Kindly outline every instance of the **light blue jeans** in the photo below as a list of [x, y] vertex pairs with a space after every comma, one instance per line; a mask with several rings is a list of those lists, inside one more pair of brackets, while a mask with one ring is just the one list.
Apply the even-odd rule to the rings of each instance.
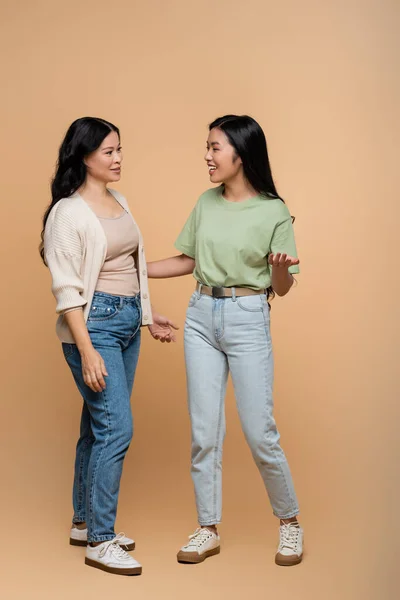
[[73, 490], [74, 522], [86, 522], [88, 529], [88, 542], [99, 542], [115, 538], [114, 526], [116, 517], [119, 491], [123, 462], [133, 436], [133, 424], [130, 400], [140, 347], [141, 306], [139, 297], [123, 297], [96, 292], [93, 299], [87, 323], [88, 330], [93, 346], [101, 355], [105, 363], [108, 374], [105, 378], [106, 388], [101, 392], [93, 392], [83, 380], [80, 354], [75, 344], [63, 344], [64, 355], [83, 399], [83, 405], [79, 439], [76, 450], [75, 471]]
[[270, 331], [269, 307], [265, 295], [257, 295], [241, 297], [215, 298], [196, 292], [191, 297], [187, 312], [184, 337], [188, 392], [188, 400], [192, 432], [192, 463], [191, 472], [194, 485], [199, 524], [204, 526], [220, 523], [222, 514], [222, 450], [225, 433], [225, 416], [224, 403], [228, 374], [230, 370], [233, 382], [237, 406], [243, 431], [263, 480], [271, 503], [274, 515], [282, 519], [296, 516], [299, 510], [289, 466], [279, 442], [280, 438], [273, 415], [273, 358]]

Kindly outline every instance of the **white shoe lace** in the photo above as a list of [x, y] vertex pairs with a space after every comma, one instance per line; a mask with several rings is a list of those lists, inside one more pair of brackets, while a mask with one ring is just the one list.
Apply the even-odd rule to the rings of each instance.
[[102, 558], [110, 548], [110, 551], [117, 559], [122, 560], [130, 559], [130, 555], [126, 551], [122, 549], [119, 543], [124, 536], [124, 533], [120, 533], [114, 538], [106, 542], [103, 547], [99, 553], [99, 557]]
[[193, 534], [189, 536], [189, 544], [187, 544], [186, 548], [193, 547], [197, 549], [201, 547], [204, 543], [213, 537], [213, 534], [206, 528], [198, 528]]
[[278, 551], [288, 548], [294, 552], [296, 552], [298, 548], [298, 544], [300, 533], [300, 528], [298, 524], [290, 523], [280, 525], [280, 542]]

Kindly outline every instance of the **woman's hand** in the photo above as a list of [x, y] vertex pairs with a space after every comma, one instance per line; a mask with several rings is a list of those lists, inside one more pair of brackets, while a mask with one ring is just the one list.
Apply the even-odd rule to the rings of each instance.
[[81, 357], [83, 378], [87, 386], [95, 392], [100, 392], [105, 389], [106, 385], [104, 377], [108, 375], [103, 359], [99, 353], [93, 347], [83, 315], [82, 306], [66, 312], [64, 316], [71, 331]]
[[172, 330], [177, 330], [180, 328], [171, 321], [168, 318], [153, 311], [153, 319], [154, 323], [149, 326], [150, 333], [154, 339], [159, 340], [163, 343], [166, 342], [168, 343], [176, 341], [176, 338]]
[[296, 265], [300, 262], [298, 258], [291, 257], [284, 253], [277, 253], [275, 254], [271, 253], [268, 257], [268, 263], [272, 266], [276, 268], [285, 268], [287, 269], [292, 266]]
[[282, 296], [286, 295], [292, 286], [294, 281], [292, 275], [288, 272], [289, 267], [299, 264], [299, 259], [289, 256], [284, 253], [277, 253], [275, 254], [271, 253], [268, 257], [268, 262], [272, 267], [272, 275], [271, 282], [273, 290], [276, 292], [278, 296]]
[[102, 357], [97, 350], [92, 347], [88, 348], [81, 352], [82, 372], [84, 380], [87, 386], [95, 392], [102, 392], [106, 387], [106, 383], [104, 379], [108, 374], [104, 361]]

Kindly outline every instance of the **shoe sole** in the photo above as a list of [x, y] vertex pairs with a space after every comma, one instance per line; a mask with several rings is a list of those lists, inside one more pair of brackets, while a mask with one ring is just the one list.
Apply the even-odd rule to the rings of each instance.
[[293, 566], [298, 564], [302, 562], [303, 554], [298, 557], [294, 559], [290, 557], [280, 557], [276, 556], [275, 559], [275, 563], [280, 566]]
[[[82, 540], [78, 540], [71, 538], [70, 537], [69, 544], [73, 546], [86, 547], [87, 545], [87, 541]], [[123, 550], [128, 551], [133, 551], [135, 548], [135, 542], [131, 543], [133, 544], [119, 544], [119, 545]]]
[[103, 564], [88, 558], [85, 558], [85, 564], [92, 567], [99, 569], [112, 574], [123, 575], [142, 575], [142, 567], [126, 568], [120, 569], [112, 567], [109, 567]]
[[201, 555], [197, 554], [198, 553], [179, 552], [177, 556], [177, 561], [180, 563], [193, 564], [197, 564], [203, 562], [207, 558], [220, 553], [220, 546], [211, 550], [205, 552]]

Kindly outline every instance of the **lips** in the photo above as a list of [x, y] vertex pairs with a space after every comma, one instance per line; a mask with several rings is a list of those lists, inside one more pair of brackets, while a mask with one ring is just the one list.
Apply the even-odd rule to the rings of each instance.
[[216, 171], [217, 167], [213, 165], [208, 165], [208, 170], [210, 175]]

